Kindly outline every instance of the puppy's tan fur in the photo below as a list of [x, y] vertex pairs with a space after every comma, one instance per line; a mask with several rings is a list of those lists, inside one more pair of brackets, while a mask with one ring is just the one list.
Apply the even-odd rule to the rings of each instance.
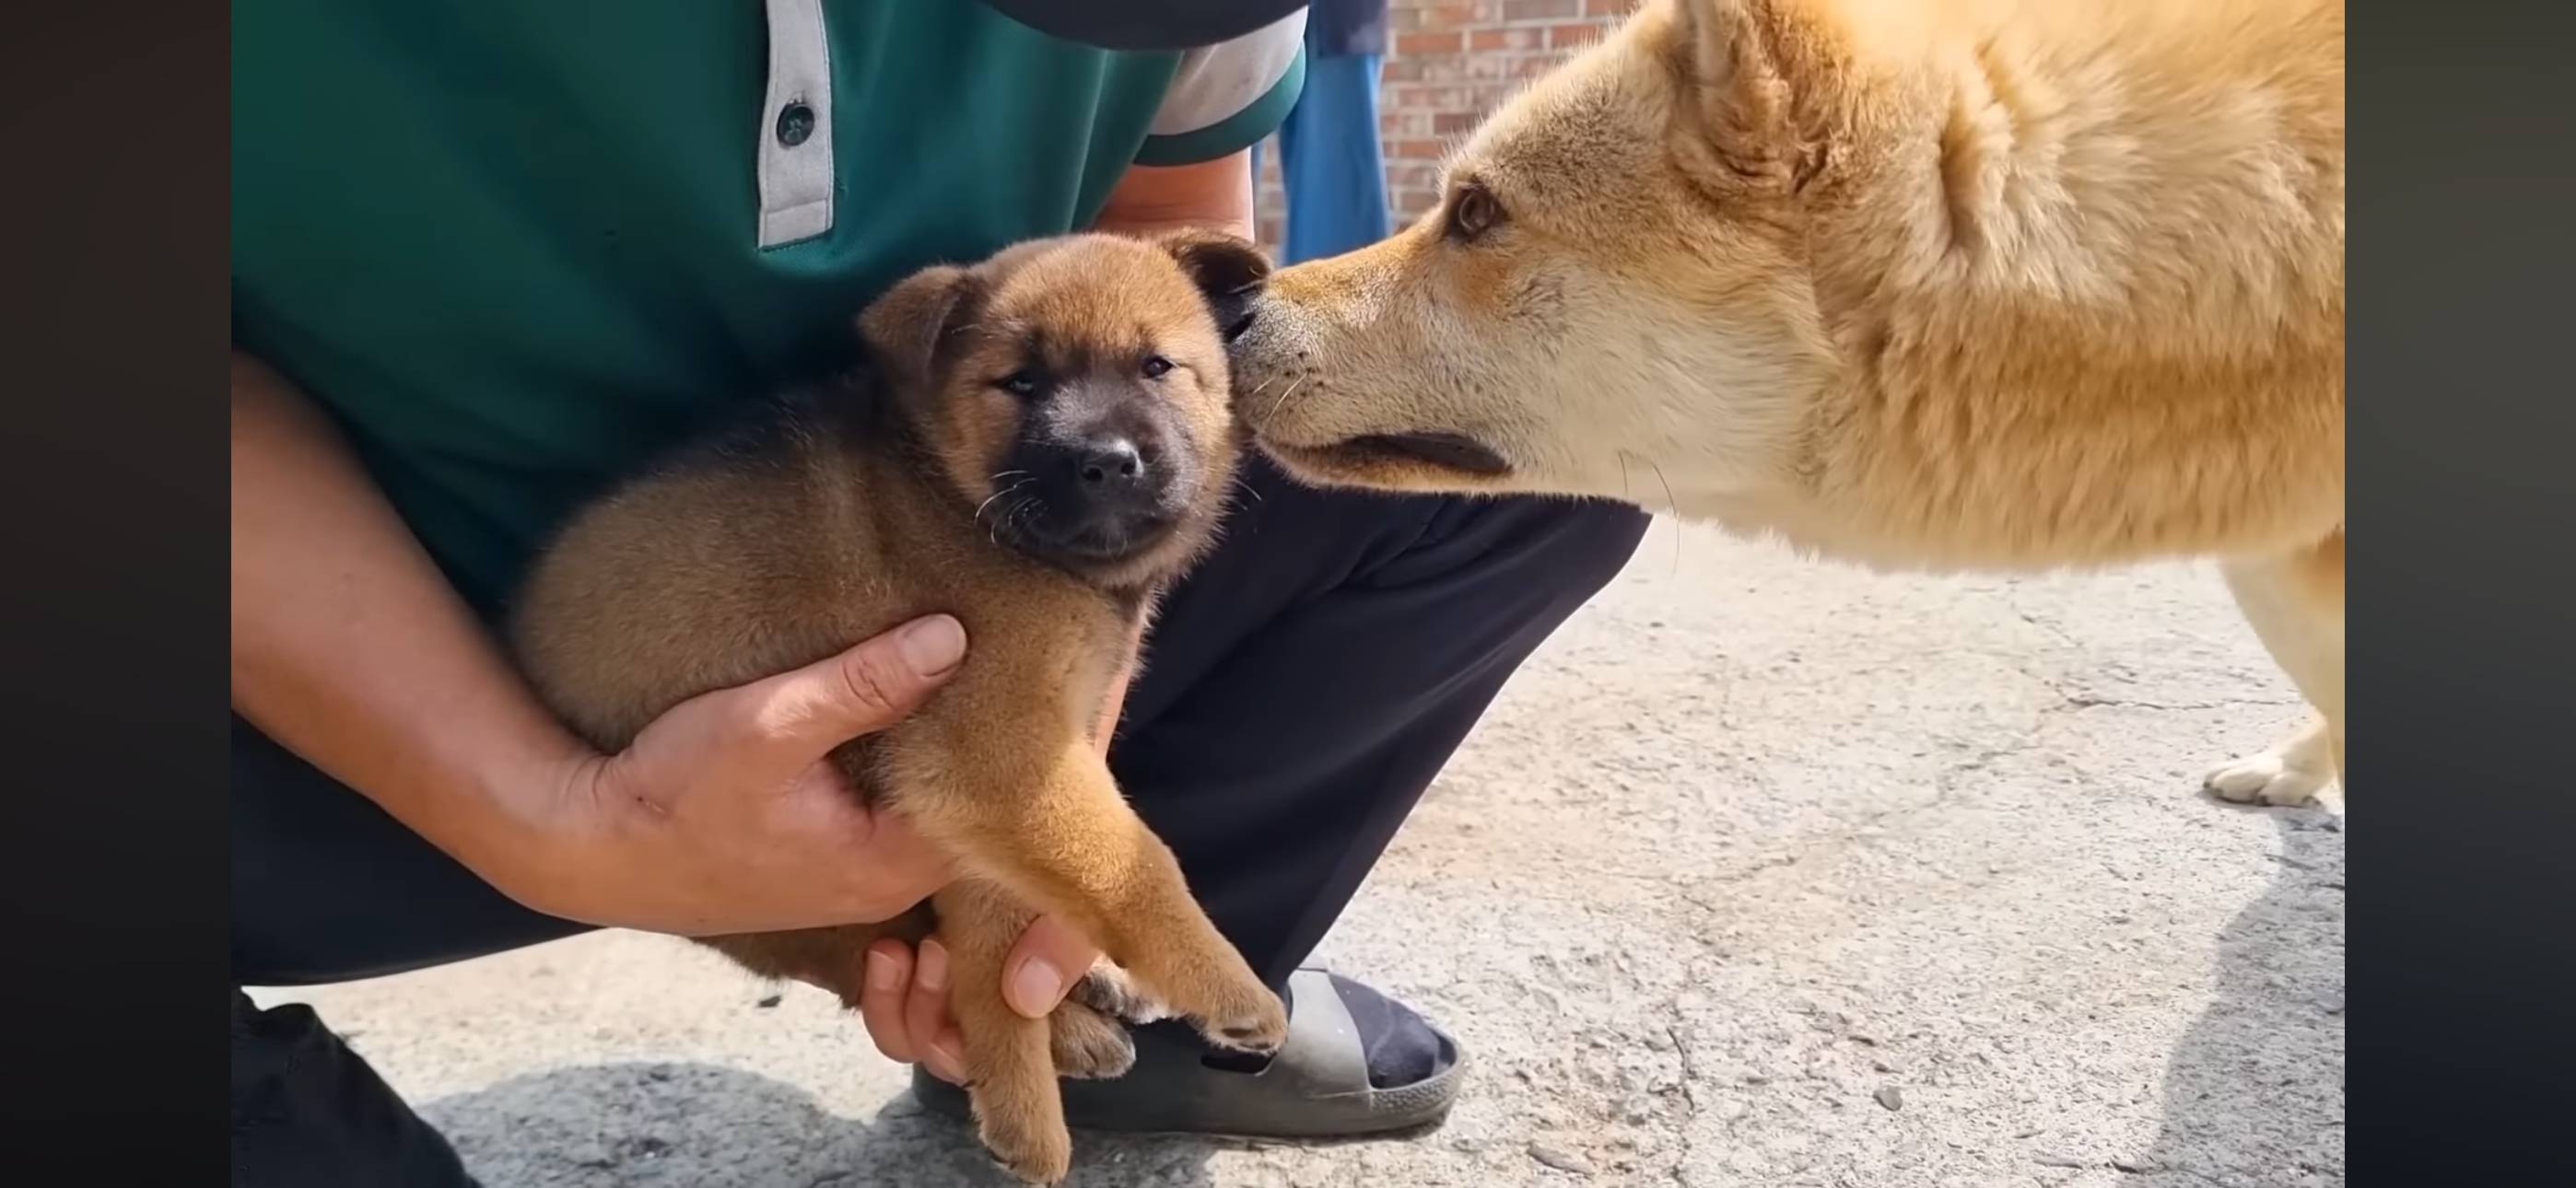
[[[1156, 245], [1102, 235], [1019, 246], [975, 268], [934, 267], [891, 290], [860, 318], [875, 378], [807, 394], [771, 417], [701, 444], [585, 509], [534, 566], [514, 617], [523, 666], [548, 704], [596, 746], [621, 750], [643, 726], [680, 700], [817, 661], [924, 613], [959, 617], [973, 642], [962, 669], [911, 718], [840, 748], [831, 760], [872, 801], [903, 814], [968, 875], [932, 909], [952, 957], [952, 997], [982, 1137], [1013, 1172], [1048, 1183], [1067, 1173], [1070, 1151], [1055, 1076], [1123, 1073], [1133, 1055], [1125, 1031], [1081, 1000], [1032, 1023], [1009, 1011], [1000, 993], [1001, 964], [1023, 926], [1042, 908], [1080, 927], [1150, 995], [1221, 1044], [1273, 1048], [1285, 1036], [1283, 1006], [1209, 923], [1185, 888], [1173, 858], [1125, 805], [1093, 734], [1137, 628], [1159, 588], [1208, 544], [1230, 485], [1240, 432], [1230, 413], [1227, 361], [1209, 296], [1237, 292], [1267, 268], [1247, 245], [1192, 233]], [[1165, 400], [1195, 462], [1193, 509], [1166, 537], [1129, 555], [1071, 564], [1040, 559], [1009, 541], [1006, 465], [1030, 403], [995, 385], [1053, 352], [1060, 369], [1161, 354], [1174, 365], [1137, 399]], [[864, 947], [878, 936], [922, 937], [932, 910], [881, 925], [709, 938], [706, 943], [766, 975], [819, 979], [855, 1006]]]
[[[1444, 207], [1383, 244], [1276, 274], [1236, 352], [1244, 409], [1265, 448], [1309, 481], [1399, 489], [1545, 492], [1622, 498], [1882, 567], [2009, 569], [2101, 566], [2173, 557], [2215, 557], [2262, 639], [2318, 712], [2316, 723], [2271, 752], [2220, 767], [2209, 784], [2230, 798], [2296, 803], [2322, 791], [2343, 767], [2344, 9], [2333, 0], [1659, 0], [1610, 37], [1544, 77], [1475, 132], [1449, 166]], [[1468, 467], [1400, 440], [1424, 432], [1471, 438], [1493, 456]]]

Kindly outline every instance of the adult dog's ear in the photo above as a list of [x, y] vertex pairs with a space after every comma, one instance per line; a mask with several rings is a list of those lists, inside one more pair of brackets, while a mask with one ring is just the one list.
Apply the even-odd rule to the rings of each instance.
[[1735, 180], [1803, 185], [1823, 161], [1821, 150], [1842, 83], [1833, 65], [1844, 56], [1831, 31], [1803, 0], [1672, 0], [1672, 38], [1667, 57], [1690, 101], [1685, 108], [1695, 117], [1680, 131], [1690, 159], [1722, 170]]
[[908, 389], [924, 386], [935, 376], [944, 350], [957, 329], [966, 324], [981, 299], [982, 281], [971, 269], [949, 265], [934, 265], [907, 277], [862, 311], [857, 320], [862, 339], [879, 366]]
[[1181, 265], [1207, 299], [1225, 341], [1232, 342], [1250, 325], [1251, 306], [1272, 268], [1268, 259], [1255, 245], [1234, 236], [1209, 229], [1193, 228], [1163, 234], [1156, 242]]

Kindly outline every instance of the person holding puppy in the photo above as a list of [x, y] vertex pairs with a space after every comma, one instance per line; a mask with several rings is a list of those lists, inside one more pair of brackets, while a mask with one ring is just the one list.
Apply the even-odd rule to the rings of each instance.
[[[916, 268], [1070, 230], [1249, 229], [1248, 147], [1275, 128], [1302, 80], [1301, 19], [1292, 3], [1047, 5], [989, 0], [882, 4], [414, 5], [248, 0], [234, 9], [233, 964], [239, 986], [310, 984], [400, 972], [611, 926], [695, 936], [889, 919], [946, 884], [949, 866], [895, 816], [866, 813], [821, 760], [837, 744], [895, 723], [958, 668], [974, 643], [934, 615], [824, 662], [683, 702], [613, 755], [592, 752], [542, 710], [492, 637], [507, 591], [561, 517], [732, 398], [845, 362], [850, 311]], [[1206, 1060], [1188, 1033], [1146, 1028], [1127, 1078], [1067, 1085], [1066, 1114], [1076, 1126], [1330, 1136], [1415, 1124], [1447, 1107], [1461, 1053], [1445, 1032], [1359, 981], [1300, 968], [1414, 802], [1515, 666], [1622, 565], [1644, 527], [1638, 512], [1588, 504], [1397, 498], [1307, 490], [1256, 464], [1220, 547], [1175, 589], [1153, 627], [1109, 749], [1113, 770], [1223, 933], [1291, 1006], [1287, 1077]], [[452, 1150], [304, 1007], [263, 1010], [234, 992], [235, 1183], [469, 1183]], [[944, 951], [881, 944], [856, 971], [868, 1032], [935, 1108], [957, 1109]], [[1045, 1015], [1091, 964], [1088, 940], [1042, 919], [1015, 950], [1005, 997], [1023, 1015]]]

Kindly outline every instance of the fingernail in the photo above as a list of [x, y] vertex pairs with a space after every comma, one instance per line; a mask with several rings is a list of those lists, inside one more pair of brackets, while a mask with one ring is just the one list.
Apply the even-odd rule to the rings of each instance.
[[923, 990], [936, 992], [946, 989], [947, 961], [944, 949], [935, 942], [925, 940], [919, 948], [916, 960], [915, 979], [917, 986]]
[[932, 1042], [928, 1050], [929, 1058], [934, 1065], [934, 1071], [953, 1083], [963, 1084], [967, 1078], [966, 1068], [962, 1054], [952, 1042], [943, 1038]]
[[961, 662], [965, 652], [966, 640], [962, 626], [953, 616], [937, 615], [919, 621], [903, 629], [898, 637], [898, 650], [910, 667], [922, 677], [938, 677], [950, 672]]
[[1041, 958], [1031, 958], [1022, 962], [1010, 981], [1009, 1004], [1018, 1012], [1029, 1018], [1043, 1018], [1052, 1013], [1065, 989], [1061, 973], [1049, 962]]
[[901, 981], [900, 971], [896, 968], [896, 961], [891, 955], [879, 950], [869, 950], [865, 956], [866, 977], [871, 988], [881, 991], [893, 990], [899, 988]]

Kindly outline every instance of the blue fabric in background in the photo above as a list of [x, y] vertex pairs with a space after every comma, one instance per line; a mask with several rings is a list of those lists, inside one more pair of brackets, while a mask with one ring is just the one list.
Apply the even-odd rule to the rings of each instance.
[[[1303, 92], [1278, 133], [1286, 210], [1280, 263], [1289, 264], [1339, 254], [1384, 239], [1391, 230], [1379, 126], [1380, 54], [1310, 56]], [[1254, 146], [1251, 165], [1256, 181], [1261, 171], [1260, 147]]]

